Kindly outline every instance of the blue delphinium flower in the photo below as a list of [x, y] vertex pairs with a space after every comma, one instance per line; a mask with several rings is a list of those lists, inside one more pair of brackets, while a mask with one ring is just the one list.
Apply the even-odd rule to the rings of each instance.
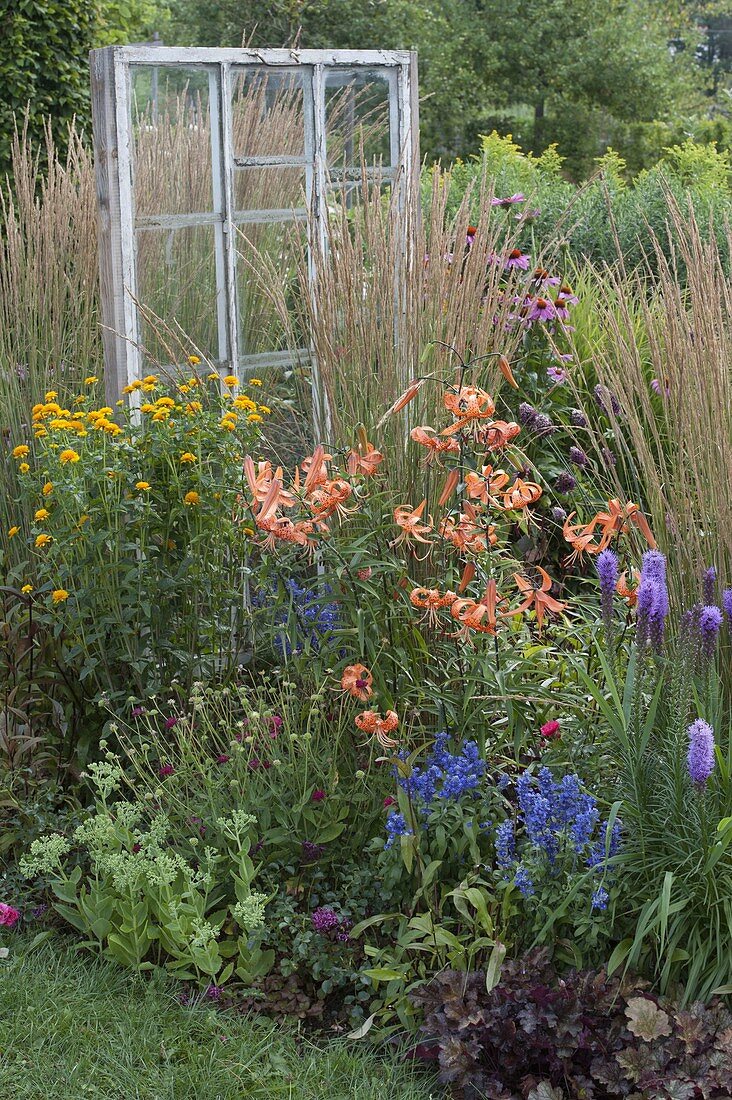
[[258, 593], [253, 602], [256, 607], [275, 606], [274, 625], [286, 627], [292, 613], [296, 624], [296, 639], [294, 647], [290, 638], [285, 631], [277, 634], [275, 644], [279, 650], [288, 656], [301, 653], [307, 643], [317, 653], [324, 639], [340, 627], [339, 608], [336, 602], [326, 601], [332, 590], [326, 585], [314, 588], [303, 587], [293, 577], [285, 581], [285, 588], [290, 601], [283, 603], [277, 600], [276, 592], [269, 590]]
[[515, 834], [513, 822], [510, 820], [505, 820], [496, 829], [495, 843], [496, 859], [498, 866], [503, 870], [508, 869], [514, 861], [515, 857]]
[[524, 897], [528, 898], [534, 895], [535, 891], [533, 880], [525, 867], [519, 866], [516, 871], [514, 878], [514, 885], [517, 887]]
[[607, 908], [609, 897], [608, 891], [602, 886], [598, 886], [593, 893], [591, 901], [591, 905], [592, 909], [603, 910]]
[[394, 812], [388, 816], [385, 826], [388, 838], [384, 847], [388, 849], [391, 848], [397, 838], [408, 835], [413, 835], [413, 830], [409, 827], [403, 814]]
[[466, 793], [477, 793], [486, 771], [485, 761], [481, 759], [477, 744], [472, 741], [464, 742], [458, 753], [453, 754], [448, 751], [449, 736], [445, 733], [439, 733], [432, 752], [422, 767], [415, 765], [408, 777], [400, 777], [399, 782], [403, 789], [408, 792], [414, 801], [420, 803], [423, 812], [428, 813], [433, 802], [437, 799], [459, 801]]

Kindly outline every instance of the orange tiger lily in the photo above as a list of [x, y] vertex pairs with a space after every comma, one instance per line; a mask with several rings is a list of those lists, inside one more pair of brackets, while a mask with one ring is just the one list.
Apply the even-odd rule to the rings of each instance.
[[517, 478], [513, 484], [503, 495], [503, 506], [506, 511], [513, 510], [520, 510], [536, 503], [542, 495], [543, 491], [541, 487], [535, 483]]
[[650, 547], [655, 550], [657, 544], [646, 519], [638, 505], [631, 501], [624, 505], [616, 497], [608, 501], [608, 512], [598, 512], [595, 518], [600, 527], [602, 533], [601, 544], [602, 549], [606, 548], [616, 534], [626, 533], [629, 529], [628, 524], [632, 524], [640, 530]]
[[637, 590], [640, 579], [640, 574], [638, 570], [633, 569], [629, 578], [626, 570], [621, 574], [616, 584], [616, 591], [619, 596], [624, 599], [630, 608], [634, 607], [637, 601]]
[[543, 568], [536, 566], [537, 570], [543, 580], [538, 590], [528, 578], [519, 573], [513, 575], [514, 580], [521, 593], [525, 598], [519, 607], [505, 614], [512, 616], [534, 608], [539, 632], [541, 634], [544, 618], [547, 612], [558, 614], [565, 610], [568, 605], [553, 598], [549, 594], [553, 581]]
[[427, 449], [426, 463], [430, 464], [434, 462], [440, 463], [440, 459], [443, 454], [460, 454], [460, 445], [456, 439], [442, 439], [437, 436], [435, 429], [428, 426], [419, 426], [411, 429], [410, 436], [412, 440]]
[[501, 420], [496, 420], [480, 429], [476, 435], [477, 441], [488, 450], [498, 450], [508, 445], [521, 431], [520, 425], [515, 422], [508, 422]]
[[437, 612], [451, 605], [457, 597], [456, 593], [449, 590], [443, 594], [437, 589], [429, 589], [421, 587], [412, 590], [409, 598], [413, 607], [424, 612], [421, 621], [426, 619], [433, 628], [438, 620]]
[[440, 527], [439, 534], [461, 552], [479, 553], [485, 551], [489, 545], [494, 546], [497, 541], [494, 525], [485, 526], [481, 524], [479, 514], [474, 505], [466, 501], [457, 521], [454, 516], [449, 516], [444, 519]]
[[593, 554], [599, 553], [603, 548], [602, 544], [594, 541], [594, 533], [597, 522], [597, 516], [587, 524], [572, 524], [571, 520], [577, 513], [573, 512], [565, 519], [563, 526], [563, 534], [565, 539], [574, 549], [567, 559], [567, 564], [571, 564], [575, 560], [580, 560], [584, 553]]
[[499, 610], [500, 605], [506, 601], [497, 595], [496, 581], [492, 578], [488, 583], [483, 597], [478, 601], [467, 598], [459, 598], [454, 601], [451, 608], [451, 616], [461, 624], [461, 628], [453, 637], [463, 637], [466, 641], [470, 641], [470, 631], [492, 635], [497, 634], [498, 618], [505, 613]]
[[441, 433], [444, 437], [452, 435], [467, 425], [473, 423], [477, 423], [492, 416], [495, 411], [495, 405], [491, 396], [486, 391], [474, 386], [468, 386], [455, 392], [449, 391], [444, 395], [443, 402], [445, 407], [455, 418], [455, 423]]
[[372, 694], [373, 675], [367, 667], [362, 664], [356, 664], [345, 667], [341, 679], [341, 686], [345, 692], [362, 702], [366, 702]]
[[407, 505], [399, 506], [394, 509], [394, 520], [401, 529], [401, 534], [389, 545], [393, 547], [411, 539], [427, 545], [432, 541], [423, 537], [427, 533], [432, 531], [432, 520], [430, 516], [427, 523], [420, 523], [426, 504], [426, 497], [417, 508], [412, 509]]
[[492, 465], [485, 465], [480, 474], [471, 470], [466, 476], [466, 488], [468, 497], [481, 500], [484, 504], [496, 507], [501, 507], [495, 494], [500, 493], [508, 483], [510, 479], [508, 474], [502, 470], [493, 471]]
[[375, 736], [380, 745], [387, 750], [398, 746], [398, 741], [389, 736], [398, 726], [398, 717], [396, 711], [388, 710], [383, 718], [376, 712], [368, 710], [356, 716], [355, 721], [356, 726], [365, 733]]

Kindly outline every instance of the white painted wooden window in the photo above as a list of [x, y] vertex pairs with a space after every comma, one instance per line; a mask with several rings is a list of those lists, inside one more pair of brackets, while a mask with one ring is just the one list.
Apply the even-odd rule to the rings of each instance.
[[[107, 389], [110, 401], [144, 370], [144, 352], [171, 368], [186, 361], [178, 329], [225, 374], [232, 371], [244, 377], [265, 367], [289, 366], [310, 356], [305, 333], [301, 349], [286, 348], [282, 328], [249, 273], [260, 252], [288, 278], [293, 271], [295, 255], [326, 247], [328, 197], [358, 188], [363, 173], [377, 175], [407, 191], [418, 167], [416, 54], [400, 51], [232, 50], [133, 46], [107, 48], [91, 52], [93, 124], [100, 221], [100, 261]], [[171, 327], [166, 337], [155, 318]]]

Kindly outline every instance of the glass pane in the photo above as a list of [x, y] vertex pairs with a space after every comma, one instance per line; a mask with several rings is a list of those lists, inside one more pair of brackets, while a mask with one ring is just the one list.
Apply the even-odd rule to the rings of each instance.
[[243, 212], [251, 210], [271, 210], [276, 209], [289, 210], [305, 208], [305, 170], [301, 168], [271, 166], [262, 168], [254, 167], [236, 169], [234, 173], [234, 207], [236, 212]]
[[170, 230], [137, 230], [136, 235], [137, 265], [137, 296], [142, 308], [153, 312], [160, 320], [147, 321], [140, 316], [140, 337], [146, 351], [163, 364], [181, 363], [194, 347], [208, 357], [218, 360], [218, 332], [214, 226], [196, 226]]
[[212, 176], [212, 149], [210, 79], [208, 70], [181, 66], [132, 66], [130, 71], [135, 204], [137, 216], [203, 212], [215, 210]]
[[237, 286], [239, 321], [239, 351], [242, 356], [262, 353], [294, 350], [305, 343], [297, 331], [301, 312], [299, 306], [301, 282], [307, 271], [306, 227], [303, 222], [286, 223], [243, 224], [237, 228]]
[[[301, 361], [285, 369], [267, 369], [257, 368], [256, 376], [263, 380], [262, 392], [266, 394], [273, 413], [264, 420], [262, 453], [287, 469], [292, 469], [307, 454], [311, 452], [315, 444], [313, 425], [313, 408], [309, 356], [303, 354]], [[241, 369], [238, 374], [242, 379], [247, 376]]]
[[232, 123], [234, 155], [238, 157], [304, 156], [304, 93], [302, 73], [275, 69], [244, 68], [232, 71]]
[[376, 161], [387, 165], [391, 164], [390, 95], [389, 73], [379, 70], [349, 71], [332, 70], [326, 73], [325, 92], [327, 162], [330, 168], [359, 166], [362, 156], [368, 165]]

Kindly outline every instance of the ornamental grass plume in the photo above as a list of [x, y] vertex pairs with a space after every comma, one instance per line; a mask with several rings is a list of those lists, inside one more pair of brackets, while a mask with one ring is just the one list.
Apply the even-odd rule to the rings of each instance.
[[687, 760], [689, 775], [692, 782], [698, 789], [704, 788], [714, 769], [715, 761], [715, 752], [714, 733], [712, 727], [702, 719], [698, 719], [687, 728], [689, 743]]

